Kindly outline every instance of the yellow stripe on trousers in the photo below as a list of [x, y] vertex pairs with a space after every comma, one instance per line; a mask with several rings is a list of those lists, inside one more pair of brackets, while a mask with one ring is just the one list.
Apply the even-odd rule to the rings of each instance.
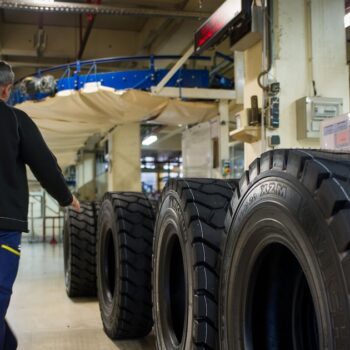
[[2, 245], [0, 246], [3, 250], [4, 249], [18, 256], [20, 256], [20, 252], [6, 245]]

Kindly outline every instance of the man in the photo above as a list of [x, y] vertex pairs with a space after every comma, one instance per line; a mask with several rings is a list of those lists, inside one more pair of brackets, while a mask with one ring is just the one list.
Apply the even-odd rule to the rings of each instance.
[[17, 274], [20, 254], [21, 232], [28, 232], [27, 216], [28, 212], [28, 188], [25, 165], [28, 165], [45, 190], [63, 206], [72, 205], [76, 210], [80, 209], [79, 201], [70, 193], [56, 159], [47, 146], [39, 130], [31, 119], [23, 112], [6, 104], [10, 96], [12, 86], [14, 82], [14, 74], [10, 65], [0, 60], [0, 350], [13, 350], [17, 348], [17, 342], [5, 320], [6, 313], [9, 305], [13, 285]]

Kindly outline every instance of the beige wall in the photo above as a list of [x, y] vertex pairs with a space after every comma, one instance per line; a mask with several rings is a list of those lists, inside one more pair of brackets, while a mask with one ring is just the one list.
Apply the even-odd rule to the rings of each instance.
[[[257, 80], [258, 76], [262, 70], [262, 43], [260, 42], [255, 45], [244, 53], [245, 69], [244, 101], [244, 108], [251, 108], [251, 96], [256, 95], [258, 96], [259, 107], [262, 108], [262, 98], [263, 96], [262, 91], [258, 85]], [[245, 152], [245, 167], [247, 168], [252, 161], [260, 154], [262, 149], [261, 142], [256, 142], [258, 143], [250, 144], [246, 143], [244, 148]]]
[[[290, 2], [279, 0], [277, 10], [279, 21], [276, 33], [276, 52], [277, 58], [275, 66], [275, 75], [281, 83], [281, 121], [282, 147], [320, 147], [319, 142], [296, 142], [296, 106], [295, 101], [305, 96], [312, 95], [312, 70], [314, 71], [313, 78], [316, 83], [318, 94], [324, 97], [342, 97], [344, 102], [343, 111], [349, 111], [349, 92], [348, 67], [346, 61], [346, 44], [344, 24], [344, 2], [340, 0], [327, 1], [323, 0], [312, 1], [312, 34], [310, 38], [312, 42], [308, 41], [307, 29], [309, 24], [304, 0], [297, 0]], [[313, 64], [309, 61], [311, 51], [308, 45], [312, 45], [312, 53]], [[292, 13], [299, 13], [299, 16], [291, 16]]]
[[[135, 54], [137, 50], [137, 45], [138, 33], [131, 31], [115, 31], [95, 28], [91, 33], [84, 55], [85, 58], [94, 58]], [[33, 45], [34, 34], [38, 31], [37, 26], [21, 24], [2, 24], [1, 32], [2, 52], [3, 55], [36, 56], [36, 52]], [[48, 26], [44, 28], [48, 36], [47, 46], [44, 57], [66, 58], [73, 59], [79, 50], [78, 33], [78, 29], [70, 27], [62, 27]]]
[[[344, 0], [312, 0], [312, 32], [310, 37], [308, 33], [309, 24], [307, 15], [306, 0], [295, 0], [291, 1], [275, 0], [275, 63], [270, 75], [270, 79], [275, 79], [281, 83], [280, 104], [280, 128], [273, 131], [267, 131], [267, 135], [276, 134], [281, 135], [281, 147], [285, 148], [306, 147], [320, 147], [319, 142], [297, 142], [296, 111], [296, 101], [301, 98], [312, 94], [312, 70], [313, 78], [316, 82], [318, 94], [324, 97], [342, 97], [344, 104], [343, 108], [344, 112], [349, 112], [349, 74], [346, 59], [346, 42], [344, 24]], [[261, 64], [261, 47], [257, 45], [245, 53], [246, 75], [245, 98], [245, 108], [250, 104], [249, 97], [253, 94], [261, 95], [261, 91], [256, 84], [256, 80]], [[245, 163], [246, 167], [262, 152], [261, 142], [245, 146], [246, 157]], [[310, 48], [312, 42], [312, 56]], [[313, 65], [310, 59], [312, 57]]]
[[111, 162], [111, 168], [108, 177], [108, 191], [141, 191], [141, 169], [140, 164], [141, 150], [140, 129], [140, 125], [135, 123], [120, 126], [111, 134], [109, 139]]
[[85, 152], [81, 154], [80, 159], [76, 166], [77, 180], [77, 187], [79, 195], [79, 199], [84, 200], [95, 200], [96, 196], [96, 189], [95, 176], [96, 172], [95, 168], [96, 164], [95, 153], [91, 152]]
[[[142, 146], [143, 151], [144, 150], [165, 151], [181, 151], [181, 134], [179, 131], [179, 134], [177, 134], [164, 140], [162, 140], [162, 134], [158, 135], [158, 141], [149, 146]], [[165, 136], [166, 138], [166, 134], [164, 134]]]

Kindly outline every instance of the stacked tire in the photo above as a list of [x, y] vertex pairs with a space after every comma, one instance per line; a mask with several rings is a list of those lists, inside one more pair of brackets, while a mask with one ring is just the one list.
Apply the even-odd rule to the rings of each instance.
[[217, 349], [219, 344], [218, 321], [218, 297], [220, 266], [220, 256], [222, 252], [222, 240], [224, 232], [224, 224], [226, 213], [236, 186], [236, 182], [232, 181], [205, 179], [179, 179], [170, 181], [164, 190], [159, 208], [155, 230], [153, 269], [153, 295], [155, 330], [157, 345], [157, 349], [175, 350], [200, 349]]
[[111, 339], [131, 339], [143, 337], [149, 334], [153, 327], [151, 290], [152, 250], [154, 223], [154, 212], [151, 204], [144, 194], [131, 192], [107, 193], [104, 197], [101, 207], [97, 244], [97, 278], [98, 294], [101, 316], [105, 332]]
[[88, 261], [86, 249], [96, 255], [92, 237], [98, 225], [97, 244], [97, 287], [102, 320], [106, 334], [113, 339], [131, 339], [146, 336], [151, 330], [154, 322], [157, 349], [162, 350], [321, 350], [346, 350], [350, 347], [350, 154], [305, 150], [278, 150], [264, 153], [254, 161], [240, 181], [208, 179], [183, 179], [171, 180], [163, 191], [156, 218], [151, 203], [143, 194], [130, 192], [105, 194], [97, 225], [96, 204], [84, 204], [82, 213], [70, 212], [66, 223], [70, 236], [70, 260], [66, 259], [70, 268], [70, 293], [77, 293], [76, 281], [85, 283], [79, 292], [92, 290], [93, 281], [84, 276], [92, 276], [87, 265], [71, 258], [76, 256], [77, 232], [85, 232], [83, 236], [92, 238], [79, 256]]
[[99, 202], [82, 202], [80, 211], [69, 208], [66, 213], [63, 236], [64, 246], [64, 262], [65, 282], [67, 295], [72, 298], [81, 297], [96, 297], [96, 243], [97, 223], [99, 211]]
[[350, 154], [303, 150], [280, 150], [265, 153], [250, 166], [249, 170], [242, 179], [233, 199], [228, 215], [226, 228], [227, 240], [224, 253], [221, 277], [220, 304], [221, 349], [284, 350], [344, 350], [350, 348], [350, 160]]

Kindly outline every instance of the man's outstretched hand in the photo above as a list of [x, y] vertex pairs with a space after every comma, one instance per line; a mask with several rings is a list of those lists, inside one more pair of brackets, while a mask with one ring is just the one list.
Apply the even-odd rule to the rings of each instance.
[[73, 195], [73, 200], [71, 204], [71, 205], [76, 211], [80, 211], [80, 203], [78, 199]]

